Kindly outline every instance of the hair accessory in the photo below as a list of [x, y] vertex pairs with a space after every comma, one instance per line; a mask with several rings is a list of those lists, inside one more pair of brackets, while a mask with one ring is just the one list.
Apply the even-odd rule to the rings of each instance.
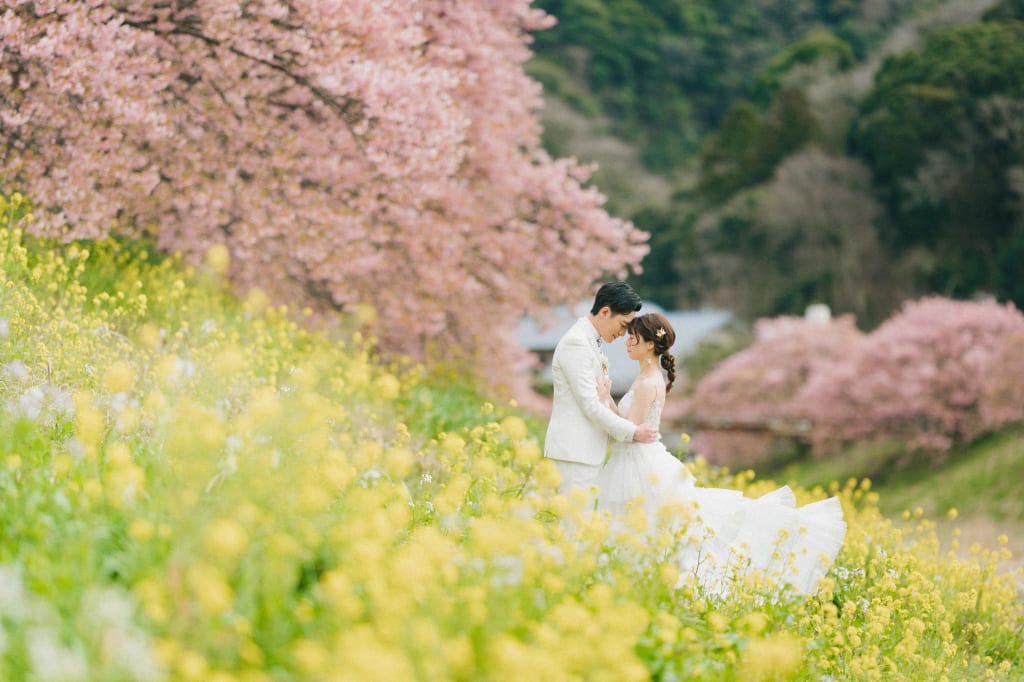
[[655, 333], [656, 337], [660, 339], [661, 338], [666, 334], [666, 331], [664, 327], [660, 327]]

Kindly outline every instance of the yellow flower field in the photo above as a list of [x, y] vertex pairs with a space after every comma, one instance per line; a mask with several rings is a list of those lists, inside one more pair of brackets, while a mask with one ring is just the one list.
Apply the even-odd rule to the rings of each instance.
[[[214, 249], [205, 268], [188, 269], [135, 243], [41, 244], [21, 236], [29, 205], [17, 195], [0, 204], [0, 680], [200, 680], [212, 682], [290, 680], [937, 680], [1024, 679], [1020, 576], [1002, 574], [1005, 547], [974, 548], [968, 561], [939, 546], [932, 522], [918, 514], [916, 529], [900, 529], [881, 515], [868, 481], [850, 480], [829, 490], [797, 490], [800, 503], [839, 493], [850, 525], [846, 545], [816, 597], [803, 599], [751, 579], [726, 598], [705, 594], [664, 561], [675, 538], [657, 532], [624, 538], [601, 519], [586, 516], [577, 501], [553, 494], [557, 474], [541, 456], [537, 424], [510, 404], [492, 405], [443, 370], [379, 361], [352, 319], [322, 334], [299, 324], [304, 312], [271, 306], [257, 290], [237, 301], [223, 291], [227, 252]], [[714, 470], [696, 460], [697, 479], [757, 495], [775, 486], [748, 473]]]

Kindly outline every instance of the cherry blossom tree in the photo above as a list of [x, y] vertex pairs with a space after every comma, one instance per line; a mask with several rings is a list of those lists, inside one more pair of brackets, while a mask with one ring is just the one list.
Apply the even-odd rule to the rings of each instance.
[[1021, 367], [1020, 354], [1010, 344], [1024, 333], [1024, 315], [1012, 305], [988, 301], [957, 301], [940, 297], [931, 297], [909, 302], [840, 361], [819, 367], [794, 402], [794, 408], [813, 420], [816, 453], [825, 455], [845, 443], [892, 439], [906, 444], [912, 453], [943, 454], [953, 443], [970, 441], [994, 425], [1020, 418], [1021, 410], [999, 405], [999, 399], [1021, 394], [1021, 375], [1010, 372]]
[[853, 316], [844, 315], [830, 320], [807, 319], [793, 316], [760, 319], [755, 324], [755, 341], [750, 347], [727, 358], [697, 385], [688, 409], [693, 419], [710, 424], [720, 423], [722, 428], [704, 428], [700, 430], [693, 447], [710, 461], [734, 467], [749, 466], [771, 459], [778, 439], [769, 429], [747, 430], [739, 427], [745, 424], [768, 426], [775, 420], [797, 421], [805, 417], [803, 407], [796, 404], [797, 397], [819, 369], [840, 362], [863, 343], [864, 334], [857, 329]]
[[230, 276], [241, 292], [258, 285], [276, 300], [325, 309], [371, 304], [379, 316], [373, 331], [385, 350], [422, 357], [431, 347], [511, 378], [513, 364], [523, 358], [510, 333], [518, 316], [537, 304], [577, 299], [595, 279], [637, 267], [646, 250], [644, 233], [604, 212], [602, 194], [585, 184], [592, 169], [547, 155], [540, 144], [540, 87], [523, 74], [531, 33], [552, 22], [525, 0], [224, 0], [198, 3], [189, 0], [81, 2], [3, 0], [0, 9], [0, 190], [21, 189], [37, 202], [35, 231], [64, 240], [101, 237], [109, 233], [152, 236], [162, 248], [181, 252], [196, 263], [213, 244], [229, 248]]

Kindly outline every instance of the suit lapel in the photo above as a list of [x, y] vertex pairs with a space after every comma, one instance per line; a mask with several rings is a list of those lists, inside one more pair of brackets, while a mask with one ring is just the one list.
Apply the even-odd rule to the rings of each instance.
[[601, 355], [600, 347], [598, 343], [597, 333], [591, 322], [586, 317], [582, 317], [577, 324], [579, 333], [583, 335], [587, 340], [588, 344], [592, 351], [595, 360], [600, 364]]

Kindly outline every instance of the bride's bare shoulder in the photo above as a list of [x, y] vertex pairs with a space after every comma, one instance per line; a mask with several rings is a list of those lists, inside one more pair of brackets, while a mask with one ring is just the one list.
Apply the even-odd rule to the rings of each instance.
[[646, 376], [642, 375], [638, 377], [633, 386], [635, 392], [639, 398], [641, 395], [655, 399], [664, 392], [664, 381], [658, 377]]
[[656, 375], [645, 376], [641, 375], [638, 379], [638, 384], [642, 385], [646, 393], [656, 400], [664, 399], [665, 394], [665, 382], [662, 376]]

